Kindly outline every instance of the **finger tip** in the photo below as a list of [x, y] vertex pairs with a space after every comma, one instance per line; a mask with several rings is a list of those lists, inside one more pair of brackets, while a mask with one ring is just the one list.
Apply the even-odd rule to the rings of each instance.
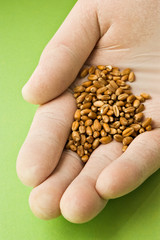
[[70, 191], [64, 193], [60, 202], [60, 207], [62, 215], [70, 222], [79, 224], [88, 222], [89, 221], [95, 217], [105, 206], [106, 204], [106, 200], [105, 202], [101, 199], [100, 198], [94, 188], [90, 189], [86, 187], [81, 186], [79, 189]]
[[56, 197], [43, 189], [43, 191], [39, 191], [38, 187], [32, 190], [29, 197], [29, 205], [31, 210], [36, 217], [43, 220], [51, 220], [51, 219], [59, 217], [61, 214], [59, 206], [59, 202]]

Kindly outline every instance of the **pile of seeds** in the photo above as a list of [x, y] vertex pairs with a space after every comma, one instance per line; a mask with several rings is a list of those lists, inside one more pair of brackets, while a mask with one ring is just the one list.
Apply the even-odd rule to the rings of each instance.
[[79, 155], [83, 162], [86, 162], [93, 151], [95, 149], [101, 144], [105, 144], [110, 143], [113, 139], [123, 144], [122, 151], [124, 152], [136, 136], [146, 131], [150, 131], [152, 129], [151, 124], [152, 119], [150, 118], [143, 119], [144, 101], [150, 98], [150, 95], [145, 93], [141, 93], [140, 96], [136, 96], [132, 93], [130, 85], [126, 83], [127, 81], [131, 82], [135, 81], [135, 73], [128, 68], [120, 72], [119, 68], [116, 67], [100, 65], [96, 67], [92, 66], [89, 68], [85, 68], [80, 74], [81, 79], [88, 75], [88, 80], [84, 82], [80, 85], [74, 88], [74, 96], [76, 99], [77, 109], [74, 115], [74, 121], [72, 124], [72, 130], [67, 143], [66, 148], [76, 152]]

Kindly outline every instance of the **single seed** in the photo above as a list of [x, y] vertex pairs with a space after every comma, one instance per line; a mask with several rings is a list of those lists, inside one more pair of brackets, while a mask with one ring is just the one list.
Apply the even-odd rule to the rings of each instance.
[[91, 74], [88, 76], [88, 80], [92, 80], [91, 81], [99, 79], [97, 78], [99, 77], [95, 74]]
[[84, 154], [84, 149], [82, 145], [81, 145], [77, 147], [77, 153], [81, 158]]
[[80, 86], [75, 87], [74, 90], [75, 93], [84, 92], [85, 90], [85, 88], [84, 87], [80, 85]]
[[123, 140], [123, 136], [119, 134], [116, 134], [112, 137], [118, 142], [122, 142]]
[[95, 72], [95, 66], [91, 66], [89, 69], [89, 74], [94, 74]]
[[128, 128], [126, 128], [122, 133], [123, 136], [126, 137], [127, 137], [133, 134], [134, 130], [134, 128], [130, 127]]
[[108, 124], [107, 123], [103, 123], [103, 127], [106, 133], [109, 133], [110, 132], [110, 128]]
[[127, 101], [128, 103], [132, 103], [135, 99], [135, 96], [133, 95], [131, 95], [127, 97]]
[[152, 97], [148, 94], [146, 93], [142, 93], [140, 94], [142, 98], [143, 97], [146, 101], [146, 99], [150, 99]]
[[151, 131], [152, 130], [152, 126], [150, 125], [149, 125], [146, 127], [146, 131]]
[[81, 117], [81, 111], [78, 109], [77, 109], [74, 115], [74, 119], [79, 121]]
[[102, 137], [100, 140], [101, 143], [103, 144], [107, 144], [111, 142], [112, 141], [112, 137], [110, 136], [105, 136], [107, 137]]
[[99, 107], [103, 106], [104, 104], [104, 102], [102, 101], [95, 101], [94, 104], [94, 106]]
[[93, 135], [92, 137], [91, 135], [87, 137], [86, 140], [88, 143], [92, 143], [94, 140]]
[[140, 134], [144, 133], [145, 131], [144, 127], [143, 129], [142, 127], [139, 131]]
[[134, 115], [135, 120], [139, 122], [140, 121], [141, 121], [143, 117], [143, 113], [141, 112]]
[[92, 135], [92, 130], [90, 126], [87, 126], [86, 130], [86, 134], [90, 136]]
[[81, 145], [84, 145], [85, 141], [86, 143], [86, 138], [85, 134], [81, 134]]
[[128, 125], [128, 120], [124, 117], [120, 117], [120, 124], [125, 126]]
[[143, 111], [144, 109], [144, 104], [140, 104], [140, 106], [136, 109], [136, 113], [139, 113]]
[[85, 104], [81, 105], [81, 109], [89, 109], [91, 106], [91, 102], [86, 102], [88, 103], [83, 103]]
[[94, 131], [93, 136], [94, 138], [98, 138], [100, 134], [100, 132], [98, 131]]
[[85, 126], [91, 126], [93, 122], [92, 119], [87, 119], [85, 122]]
[[129, 108], [125, 108], [124, 111], [126, 113], [131, 113], [135, 111], [135, 107], [127, 107]]
[[103, 128], [101, 131], [101, 135], [102, 137], [107, 136], [107, 134], [105, 130]]
[[72, 124], [72, 131], [76, 131], [77, 130], [79, 126], [79, 122], [78, 121], [74, 121]]
[[98, 147], [100, 142], [99, 143], [99, 138], [97, 138], [93, 141], [92, 146], [92, 148], [95, 149]]
[[122, 95], [121, 93], [118, 97], [118, 100], [123, 101], [126, 99], [127, 99], [128, 95], [129, 94], [124, 93]]
[[123, 152], [125, 152], [127, 150], [128, 146], [124, 145], [123, 144], [122, 151]]
[[72, 133], [72, 137], [75, 142], [76, 140], [76, 142], [80, 140], [80, 136], [78, 132], [77, 131], [73, 131]]
[[133, 106], [133, 107], [138, 108], [140, 106], [141, 102], [137, 99], [135, 101], [134, 99]]
[[97, 120], [99, 119], [95, 119], [94, 122], [94, 127], [95, 131], [100, 131], [102, 127], [99, 121]]
[[91, 111], [90, 113], [89, 111], [88, 117], [92, 119], [94, 119], [98, 116], [97, 115], [95, 112]]
[[88, 155], [83, 155], [81, 158], [84, 163], [88, 161], [89, 158]]
[[77, 149], [77, 147], [76, 146], [72, 144], [71, 146], [70, 144], [70, 148], [72, 151], [76, 151]]
[[103, 70], [107, 68], [103, 65], [99, 65], [96, 67], [100, 70]]
[[86, 131], [85, 126], [80, 126], [79, 129], [80, 134], [86, 133], [84, 132]]
[[135, 124], [131, 124], [131, 126], [136, 132], [140, 130], [141, 126], [142, 125], [138, 124], [134, 123]]
[[87, 81], [83, 83], [82, 84], [83, 87], [88, 87], [92, 85], [92, 81]]
[[134, 72], [130, 72], [129, 76], [128, 77], [129, 82], [134, 82], [135, 80], [135, 76]]
[[97, 90], [97, 94], [101, 94], [105, 92], [107, 89], [106, 85], [105, 87], [102, 87]]
[[121, 76], [128, 75], [131, 71], [131, 69], [129, 68], [127, 68], [122, 71], [121, 72]]
[[80, 77], [83, 78], [87, 76], [88, 72], [88, 68], [86, 68], [82, 70], [80, 74]]
[[149, 125], [151, 125], [152, 118], [147, 118], [143, 121], [142, 126], [144, 128], [145, 128]]
[[119, 110], [116, 104], [115, 106], [114, 104], [113, 109], [114, 115], [117, 117], [119, 117]]
[[133, 138], [129, 136], [127, 138], [126, 136], [123, 140], [123, 145], [129, 145], [133, 140]]

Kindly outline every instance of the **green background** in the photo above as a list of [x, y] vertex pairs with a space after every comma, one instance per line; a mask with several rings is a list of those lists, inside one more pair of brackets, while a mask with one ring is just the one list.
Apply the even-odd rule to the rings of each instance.
[[24, 0], [17, 0], [4, 1], [0, 0], [0, 240], [67, 240], [71, 239], [96, 240], [102, 239], [117, 240], [160, 240], [160, 172], [158, 171], [146, 181], [143, 185], [133, 192], [125, 196], [115, 200], [111, 200], [103, 211], [94, 219], [87, 223], [78, 225], [69, 222], [62, 217], [49, 221], [40, 220], [33, 216], [28, 205], [28, 199], [30, 188], [25, 187], [21, 184], [16, 175], [15, 165], [18, 152], [25, 138], [32, 120], [36, 107], [25, 102], [22, 98], [21, 93], [21, 89], [30, 76], [38, 62], [41, 52], [49, 40], [56, 31], [76, 1], [72, 0], [67, 1], [63, 0], [56, 1], [52, 0], [34, 0], [30, 1]]

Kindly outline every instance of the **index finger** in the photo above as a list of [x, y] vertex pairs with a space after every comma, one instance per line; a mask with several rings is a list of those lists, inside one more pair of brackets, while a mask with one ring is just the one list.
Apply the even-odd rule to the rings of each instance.
[[95, 45], [99, 37], [99, 29], [96, 12], [96, 7], [93, 1], [78, 1], [64, 22], [55, 35], [50, 41], [44, 50], [42, 54], [38, 65], [31, 77], [25, 86], [23, 87], [22, 92], [24, 99], [34, 104], [42, 104], [54, 98], [60, 94], [73, 82], [77, 75], [80, 69], [88, 57]]

